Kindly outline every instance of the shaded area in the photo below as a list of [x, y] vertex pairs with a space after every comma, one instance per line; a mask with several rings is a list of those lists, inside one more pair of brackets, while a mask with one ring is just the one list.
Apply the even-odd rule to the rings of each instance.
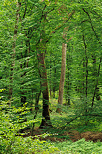
[[[93, 132], [89, 131], [80, 133], [79, 132], [75, 130], [65, 131], [64, 132], [59, 134], [55, 133], [52, 134], [51, 131], [49, 134], [48, 131], [44, 132], [46, 131], [38, 128], [36, 128], [33, 133], [34, 135], [33, 134], [33, 139], [37, 138], [37, 137], [41, 140], [49, 140], [53, 142], [58, 142], [56, 141], [62, 142], [67, 140], [71, 140], [71, 141], [75, 142], [83, 138], [87, 141], [91, 141], [95, 142], [99, 141], [102, 142], [102, 132]], [[26, 130], [24, 135], [22, 136], [25, 137], [31, 136], [30, 130]]]

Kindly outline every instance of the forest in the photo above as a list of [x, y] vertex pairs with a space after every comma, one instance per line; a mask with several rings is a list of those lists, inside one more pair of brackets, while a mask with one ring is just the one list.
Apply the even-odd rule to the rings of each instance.
[[0, 154], [102, 154], [102, 4], [101, 0], [23, 0], [0, 0]]

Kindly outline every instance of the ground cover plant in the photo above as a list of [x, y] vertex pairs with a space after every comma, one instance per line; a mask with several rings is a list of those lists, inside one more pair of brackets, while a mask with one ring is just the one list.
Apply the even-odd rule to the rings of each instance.
[[[6, 102], [2, 102], [0, 106], [0, 110], [3, 112], [0, 112], [1, 121], [0, 122], [0, 150], [1, 154], [7, 153], [19, 153], [17, 154], [23, 153], [21, 154], [30, 153], [40, 153], [44, 154], [56, 153], [54, 154], [61, 153], [78, 153], [87, 154], [85, 153], [92, 154], [97, 153], [101, 154], [102, 152], [102, 134], [100, 130], [100, 133], [96, 131], [96, 132], [92, 132], [96, 130], [94, 128], [87, 132], [87, 128], [89, 128], [89, 126], [85, 127], [84, 126], [83, 124], [84, 130], [81, 130], [82, 133], [80, 133], [80, 128], [78, 122], [74, 123], [63, 128], [63, 121], [65, 122], [67, 118], [63, 112], [60, 116], [59, 114], [55, 112], [52, 113], [52, 122], [54, 121], [55, 123], [56, 124], [53, 123], [54, 128], [50, 128], [40, 129], [37, 127], [39, 123], [39, 117], [35, 120], [33, 120], [33, 121], [29, 119], [29, 114], [27, 115], [29, 120], [29, 123], [25, 122], [21, 123], [18, 121], [22, 119], [17, 115], [14, 119], [15, 113], [16, 112], [22, 109], [9, 108], [9, 107]], [[31, 135], [32, 123], [32, 121], [36, 123], [33, 135]], [[56, 121], [53, 120], [56, 116]], [[71, 111], [71, 109], [69, 109], [69, 114]], [[30, 111], [28, 109], [28, 111], [26, 113]], [[23, 107], [22, 110], [23, 112]]]

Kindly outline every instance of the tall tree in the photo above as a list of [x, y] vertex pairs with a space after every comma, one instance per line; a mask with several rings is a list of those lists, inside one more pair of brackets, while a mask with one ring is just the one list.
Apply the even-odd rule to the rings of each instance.
[[[61, 107], [63, 103], [63, 97], [64, 85], [65, 77], [66, 63], [66, 55], [67, 45], [68, 44], [64, 43], [62, 45], [62, 59], [61, 70], [61, 74], [59, 88], [59, 92], [58, 103], [59, 107], [57, 108], [57, 112], [59, 112], [60, 114], [61, 110]], [[63, 38], [65, 38], [65, 32], [63, 32]]]
[[10, 78], [9, 91], [9, 98], [8, 99], [10, 100], [10, 104], [11, 102], [13, 90], [13, 76], [15, 63], [15, 59], [16, 49], [15, 50], [16, 46], [16, 42], [18, 29], [19, 16], [20, 16], [19, 12], [20, 10], [21, 4], [18, 0], [17, 3], [16, 8], [17, 6], [16, 15], [15, 23], [14, 32], [13, 40], [12, 49], [13, 51], [11, 57], [12, 55], [11, 69]]
[[37, 45], [37, 52], [39, 53], [37, 53], [39, 65], [39, 71], [41, 78], [42, 91], [43, 97], [43, 105], [42, 118], [43, 116], [42, 121], [40, 127], [41, 128], [43, 128], [45, 126], [52, 126], [50, 119], [49, 110], [49, 93], [48, 88], [47, 73], [45, 63], [45, 54], [47, 49], [46, 48], [46, 44], [47, 42], [45, 32], [46, 15], [45, 13], [44, 15], [44, 11], [46, 7], [46, 3], [42, 12], [41, 23], [42, 31], [41, 29], [40, 36], [40, 40]]

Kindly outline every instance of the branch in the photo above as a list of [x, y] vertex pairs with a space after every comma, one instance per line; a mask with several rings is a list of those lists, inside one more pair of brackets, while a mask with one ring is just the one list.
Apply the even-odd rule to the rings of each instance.
[[102, 117], [102, 113], [98, 114], [89, 114], [86, 116], [93, 116]]
[[87, 19], [82, 21], [81, 20], [81, 24], [90, 20]]
[[[92, 21], [88, 12], [83, 8], [82, 8], [84, 12], [88, 15], [90, 21], [91, 27], [99, 43], [101, 44], [100, 40], [99, 41], [98, 35], [97, 35], [95, 30], [92, 24]], [[101, 45], [101, 46], [102, 46], [102, 45]]]
[[23, 16], [23, 20], [25, 17], [27, 9], [27, 5], [25, 1], [25, 6], [26, 4]]
[[[96, 94], [98, 83], [98, 78], [100, 73], [100, 69], [102, 60], [102, 56], [101, 55], [100, 60], [97, 74], [97, 80], [96, 81], [95, 88], [92, 100], [92, 106], [93, 108], [94, 99]], [[92, 26], [92, 21], [88, 12], [83, 8], [83, 10], [88, 16], [90, 21], [91, 27], [100, 45], [102, 46], [102, 45], [98, 37], [98, 35], [97, 35], [95, 30], [94, 29], [93, 24]]]
[[[93, 116], [102, 117], [102, 116], [101, 112], [100, 114], [89, 114], [83, 115], [79, 115], [74, 118], [70, 119], [66, 124], [67, 125], [74, 121], [75, 120], [80, 117], [89, 116]], [[61, 126], [61, 130], [65, 128], [67, 126], [63, 126], [62, 128]]]
[[102, 60], [102, 55], [100, 58], [100, 61], [98, 69], [97, 78], [95, 88], [92, 100], [92, 108], [93, 106], [94, 100], [96, 93], [98, 85], [98, 78], [100, 73], [100, 69]]
[[56, 27], [55, 30], [50, 33], [50, 36], [53, 32], [54, 33], [61, 28], [65, 26], [65, 23], [66, 23], [67, 23], [75, 12], [73, 9], [72, 13], [71, 13], [67, 16], [69, 17], [65, 22], [64, 24], [62, 24]]
[[46, 12], [47, 14], [53, 11], [55, 9], [53, 8], [48, 12]]
[[95, 10], [93, 10], [89, 12], [93, 13], [92, 12], [92, 11], [100, 18], [101, 18], [101, 14], [100, 16]]
[[[75, 118], [71, 119], [66, 123], [67, 125], [71, 123], [71, 122], [75, 120], [79, 117], [81, 117], [81, 115], [77, 116]], [[63, 129], [67, 126], [63, 126], [63, 127], [60, 128]]]

